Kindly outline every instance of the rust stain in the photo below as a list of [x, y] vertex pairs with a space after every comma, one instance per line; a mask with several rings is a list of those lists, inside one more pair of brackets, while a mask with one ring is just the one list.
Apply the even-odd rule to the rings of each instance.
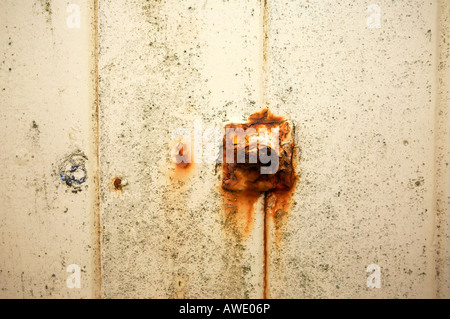
[[[222, 186], [225, 190], [232, 191], [239, 191], [250, 190], [258, 192], [278, 191], [281, 192], [290, 190], [293, 186], [295, 181], [295, 173], [292, 161], [294, 149], [293, 136], [293, 124], [281, 117], [275, 116], [267, 109], [254, 114], [249, 117], [249, 122], [241, 124], [229, 124], [224, 128], [228, 131], [229, 129], [233, 130], [234, 134], [225, 134], [223, 142], [223, 173]], [[261, 153], [270, 154], [270, 161], [275, 160], [279, 166], [272, 172], [268, 169], [266, 173], [262, 172], [262, 167], [269, 168], [271, 162], [267, 163], [262, 162]], [[227, 148], [234, 146], [234, 159], [227, 159]], [[245, 154], [245, 163], [238, 162], [238, 149], [242, 150]], [[270, 136], [267, 134], [270, 129], [278, 129], [278, 136]], [[278, 141], [273, 139], [278, 137]]]
[[[227, 215], [233, 213], [235, 217], [241, 219], [237, 224], [246, 225], [242, 229], [248, 232], [251, 224], [254, 204], [260, 196], [264, 195], [268, 214], [272, 218], [279, 220], [280, 210], [286, 210], [296, 178], [293, 163], [294, 144], [293, 139], [293, 128], [292, 123], [279, 116], [273, 115], [267, 108], [260, 112], [250, 115], [248, 123], [234, 124], [226, 124], [225, 130], [232, 129], [235, 134], [225, 134], [223, 141], [223, 166], [222, 187], [225, 198], [225, 208]], [[269, 168], [268, 163], [262, 163], [260, 154], [262, 153], [271, 154], [271, 161], [275, 159], [278, 163], [277, 168], [272, 172], [263, 173], [262, 167]], [[271, 129], [278, 129], [278, 140], [273, 140], [265, 132]], [[245, 153], [245, 161], [238, 162], [238, 149]], [[226, 149], [233, 146], [234, 158], [227, 160], [227, 154], [232, 154]]]
[[250, 190], [238, 191], [227, 191], [222, 188], [222, 193], [224, 197], [224, 207], [226, 216], [227, 224], [231, 225], [243, 239], [247, 238], [253, 229], [253, 219], [254, 207], [262, 193]]
[[[225, 134], [223, 138], [222, 161], [222, 176], [220, 191], [224, 198], [225, 229], [235, 235], [237, 240], [246, 240], [253, 231], [254, 223], [255, 206], [260, 198], [264, 203], [264, 237], [264, 298], [269, 298], [269, 265], [270, 247], [273, 242], [276, 248], [280, 241], [280, 233], [289, 209], [290, 200], [294, 191], [297, 178], [294, 167], [295, 163], [294, 127], [291, 121], [287, 120], [283, 117], [274, 115], [266, 108], [259, 112], [250, 115], [247, 123], [232, 123], [225, 125]], [[167, 190], [167, 195], [164, 200], [167, 204], [168, 211], [182, 211], [183, 205], [178, 202], [172, 202], [173, 194], [188, 191], [188, 180], [195, 167], [193, 155], [193, 144], [182, 138], [171, 145], [171, 157], [173, 164], [171, 174], [171, 185]], [[120, 188], [120, 183], [117, 179], [112, 183]]]
[[178, 212], [183, 213], [186, 207], [184, 202], [179, 200], [174, 200], [174, 197], [178, 199], [187, 196], [192, 191], [190, 180], [196, 170], [197, 166], [194, 162], [193, 144], [187, 138], [180, 138], [180, 139], [170, 144], [170, 165], [164, 167], [165, 171], [164, 176], [166, 182], [166, 186], [164, 189], [163, 201], [166, 209], [165, 210], [169, 215], [173, 212]]
[[[269, 261], [268, 256], [271, 254], [270, 245], [273, 241], [275, 247], [274, 256], [276, 260], [278, 252], [277, 248], [280, 244], [281, 240], [280, 234], [285, 223], [289, 210], [291, 198], [295, 190], [295, 186], [297, 181], [297, 176], [291, 189], [283, 191], [266, 192], [264, 196], [264, 274], [264, 299], [269, 299]], [[270, 231], [269, 223], [271, 225], [273, 230], [274, 230], [273, 235]]]
[[176, 156], [178, 160], [179, 158], [179, 162], [176, 164], [178, 168], [188, 168], [190, 165], [190, 153], [187, 147], [187, 145], [181, 142], [179, 142], [176, 147]]
[[270, 254], [269, 248], [270, 239], [269, 241], [270, 232], [269, 234], [267, 207], [266, 209], [267, 203], [266, 199], [264, 202], [264, 285], [263, 298], [268, 300], [269, 296], [269, 252]]
[[174, 163], [175, 169], [173, 173], [172, 177], [177, 180], [183, 180], [190, 176], [192, 172], [193, 172], [195, 168], [193, 146], [190, 142], [183, 140], [178, 140], [172, 148], [172, 162]]
[[116, 190], [120, 190], [122, 189], [121, 180], [120, 178], [116, 178], [113, 183]]
[[127, 183], [122, 177], [116, 176], [110, 181], [112, 191], [114, 191], [120, 194], [123, 190]]
[[280, 232], [288, 214], [289, 209], [292, 196], [294, 192], [297, 179], [297, 176], [291, 189], [283, 191], [277, 191], [269, 192], [265, 193], [264, 204], [266, 216], [273, 223], [274, 229], [274, 242], [277, 247], [281, 240]]
[[[262, 66], [263, 74], [262, 83], [263, 99], [263, 103], [267, 108], [269, 104], [267, 93], [268, 92], [267, 88], [269, 80], [269, 65], [268, 61], [269, 45], [268, 37], [269, 31], [269, 8], [267, 0], [263, 0], [262, 9], [263, 13], [262, 20], [262, 31], [263, 35], [262, 44]], [[268, 259], [269, 253], [269, 232], [268, 221], [269, 223], [268, 215], [267, 194], [265, 194], [264, 203], [264, 296], [263, 294], [264, 299], [269, 299], [269, 269], [268, 271], [269, 263]]]
[[[297, 178], [294, 166], [295, 147], [294, 142], [294, 128], [292, 123], [282, 117], [273, 115], [267, 108], [250, 116], [247, 123], [232, 123], [225, 126], [226, 133], [223, 140], [222, 191], [224, 198], [225, 211], [227, 220], [233, 219], [232, 223], [244, 240], [251, 233], [253, 224], [254, 206], [260, 196], [264, 196], [264, 298], [269, 298], [269, 267], [270, 243], [274, 242], [276, 248], [280, 241], [280, 232], [288, 212], [291, 198], [294, 191]], [[271, 155], [270, 162], [262, 161], [260, 157], [261, 152]], [[276, 170], [271, 168], [264, 173], [262, 169], [271, 166], [273, 161], [277, 162]], [[273, 129], [278, 130], [275, 136], [266, 133]], [[273, 241], [269, 225], [273, 225]], [[232, 160], [226, 158], [228, 152], [228, 157], [233, 154]], [[234, 134], [229, 134], [230, 128]], [[229, 148], [233, 148], [232, 153]], [[239, 152], [241, 152], [239, 161]]]

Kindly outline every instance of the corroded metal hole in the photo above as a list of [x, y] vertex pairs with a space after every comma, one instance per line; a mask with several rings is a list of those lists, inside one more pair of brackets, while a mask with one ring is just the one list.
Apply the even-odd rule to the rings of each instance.
[[121, 178], [117, 177], [113, 180], [113, 185], [115, 189], [120, 191], [121, 189], [122, 191], [122, 182]]
[[128, 183], [123, 177], [119, 176], [116, 176], [112, 178], [110, 182], [111, 190], [118, 194], [121, 194], [126, 186], [128, 185]]
[[264, 198], [264, 210], [266, 215], [274, 219], [275, 225], [280, 225], [282, 216], [284, 216], [289, 204], [290, 196], [294, 188], [296, 177], [294, 166], [294, 155], [295, 151], [294, 138], [294, 127], [292, 122], [281, 117], [274, 115], [266, 109], [250, 116], [248, 122], [239, 124], [233, 123], [226, 125], [223, 140], [222, 188], [224, 192], [227, 220], [234, 219], [234, 225], [243, 237], [247, 236], [252, 227], [254, 205], [263, 194]]
[[263, 196], [264, 200], [263, 214], [264, 218], [264, 298], [269, 298], [269, 252], [272, 241], [277, 248], [279, 240], [279, 233], [288, 210], [296, 179], [294, 167], [294, 156], [296, 149], [294, 143], [294, 128], [293, 123], [281, 117], [275, 116], [266, 109], [250, 116], [247, 123], [225, 125], [225, 135], [223, 139], [223, 161], [222, 188], [224, 192], [226, 217], [227, 223], [240, 238], [245, 238], [251, 232], [253, 221], [253, 212], [255, 203]]
[[249, 117], [249, 122], [240, 124], [228, 124], [225, 128], [226, 132], [223, 143], [223, 175], [222, 186], [225, 190], [234, 191], [252, 191], [256, 192], [279, 191], [287, 191], [294, 186], [295, 174], [292, 161], [294, 149], [293, 126], [291, 122], [275, 116], [266, 109]]

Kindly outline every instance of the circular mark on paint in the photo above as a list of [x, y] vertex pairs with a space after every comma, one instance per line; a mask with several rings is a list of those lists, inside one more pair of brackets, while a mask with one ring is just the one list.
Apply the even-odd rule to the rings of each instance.
[[70, 188], [72, 188], [72, 192], [76, 193], [81, 191], [81, 186], [86, 182], [87, 178], [87, 171], [85, 167], [85, 163], [88, 158], [82, 153], [76, 153], [70, 155], [62, 164], [60, 168], [60, 176], [62, 181]]

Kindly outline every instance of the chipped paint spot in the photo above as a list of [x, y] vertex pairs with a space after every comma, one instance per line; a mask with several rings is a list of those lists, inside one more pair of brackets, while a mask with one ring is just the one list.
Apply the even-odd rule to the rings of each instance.
[[81, 186], [86, 182], [87, 178], [87, 170], [84, 163], [88, 160], [84, 153], [74, 153], [64, 160], [60, 168], [60, 178], [72, 191], [74, 193], [80, 192], [83, 188]]

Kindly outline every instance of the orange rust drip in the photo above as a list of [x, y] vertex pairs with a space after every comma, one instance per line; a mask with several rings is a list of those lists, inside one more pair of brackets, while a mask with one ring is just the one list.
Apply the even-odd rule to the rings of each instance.
[[235, 192], [225, 191], [222, 189], [225, 201], [225, 211], [226, 217], [229, 222], [232, 226], [242, 237], [244, 239], [248, 237], [252, 230], [254, 221], [253, 218], [254, 206], [258, 200], [260, 196], [260, 192], [255, 192], [250, 190], [241, 192]]
[[268, 236], [269, 236], [268, 230], [269, 231], [267, 223], [267, 204], [266, 195], [265, 193], [264, 204], [264, 244], [263, 242], [264, 248], [264, 286], [263, 299], [268, 299], [269, 297], [269, 268], [268, 270], [269, 264], [268, 258], [269, 254], [269, 240]]
[[[275, 247], [278, 247], [280, 240], [280, 233], [290, 206], [290, 201], [294, 188], [285, 192], [275, 191], [277, 192], [266, 192], [264, 196], [264, 299], [269, 299], [269, 266], [270, 244], [272, 243], [270, 231], [269, 222], [274, 226], [274, 243]], [[277, 250], [275, 250], [275, 258], [277, 258]]]
[[[223, 145], [223, 163], [222, 190], [225, 200], [225, 208], [227, 220], [232, 219], [242, 237], [247, 238], [252, 229], [254, 205], [260, 196], [264, 194], [264, 281], [264, 299], [269, 298], [269, 277], [270, 251], [272, 243], [277, 247], [281, 239], [280, 232], [289, 208], [290, 200], [295, 188], [295, 184], [297, 179], [294, 167], [295, 150], [292, 137], [293, 129], [290, 122], [279, 116], [273, 115], [267, 108], [250, 116], [248, 122], [239, 124], [234, 123], [226, 125], [226, 129], [242, 129], [240, 134], [245, 136], [224, 136]], [[275, 173], [263, 175], [260, 171], [263, 164], [259, 162], [250, 164], [247, 160], [251, 152], [255, 152], [255, 144], [251, 144], [250, 139], [246, 132], [251, 128], [260, 133], [260, 129], [269, 130], [273, 128], [279, 128], [278, 153], [279, 167]], [[237, 144], [245, 149], [246, 163], [236, 163]], [[235, 154], [233, 163], [226, 163], [226, 147], [233, 146]], [[269, 147], [267, 143], [263, 147], [259, 141], [256, 148], [258, 152], [265, 147]]]
[[[251, 233], [254, 225], [254, 207], [261, 195], [264, 195], [264, 282], [264, 298], [269, 298], [269, 292], [270, 250], [273, 242], [276, 248], [280, 240], [280, 232], [289, 208], [289, 202], [292, 195], [297, 177], [294, 168], [294, 157], [295, 150], [292, 136], [293, 130], [290, 122], [279, 116], [272, 115], [267, 108], [260, 112], [250, 115], [248, 123], [238, 124], [228, 124], [225, 128], [233, 128], [253, 131], [252, 139], [244, 133], [239, 133], [236, 143], [228, 143], [226, 134], [223, 140], [223, 155], [221, 191], [224, 197], [224, 207], [227, 227], [236, 235], [238, 240], [245, 240]], [[172, 178], [180, 182], [173, 186], [172, 192], [184, 191], [186, 183], [181, 181], [189, 177], [195, 166], [194, 162], [192, 145], [184, 141], [178, 141], [172, 149], [172, 159], [176, 159]], [[255, 163], [226, 163], [226, 145], [232, 145], [236, 157], [238, 144], [241, 148], [243, 142], [246, 158], [250, 158], [250, 152], [260, 151], [264, 149], [276, 154], [275, 160], [278, 159], [278, 170], [263, 175], [261, 168], [265, 165], [259, 161]], [[278, 140], [274, 139], [269, 142], [263, 139], [254, 144], [254, 137], [260, 134], [260, 129], [266, 131], [274, 128], [279, 130]], [[274, 150], [272, 144], [279, 142], [278, 148]], [[120, 185], [121, 181], [114, 181], [115, 188]], [[270, 240], [273, 235], [275, 240]], [[180, 208], [176, 204], [174, 208]]]
[[[240, 219], [244, 217], [246, 221], [252, 220], [253, 208], [256, 201], [260, 194], [265, 193], [274, 193], [278, 194], [279, 201], [269, 201], [270, 207], [274, 206], [275, 211], [272, 216], [278, 216], [277, 211], [285, 206], [282, 194], [289, 193], [286, 198], [290, 195], [289, 190], [293, 187], [295, 180], [295, 172], [292, 164], [293, 160], [294, 145], [292, 139], [288, 137], [293, 129], [288, 121], [282, 117], [273, 115], [267, 108], [251, 115], [248, 122], [238, 124], [232, 123], [226, 125], [226, 129], [241, 129], [239, 136], [225, 134], [223, 141], [223, 165], [222, 188], [225, 192], [226, 204], [226, 211], [235, 210], [234, 216]], [[247, 163], [250, 156], [250, 151], [254, 154], [261, 151], [262, 148], [269, 147], [268, 144], [262, 146], [260, 139], [257, 144], [255, 140], [250, 138], [250, 135], [257, 138], [260, 133], [260, 129], [268, 130], [273, 128], [277, 128], [279, 132], [278, 140], [272, 142], [279, 143], [278, 148], [278, 156], [276, 157], [279, 162], [278, 170], [271, 174], [261, 174], [261, 168], [265, 165], [260, 162], [252, 163]], [[246, 159], [246, 163], [237, 163], [236, 158], [238, 144], [245, 149]], [[227, 150], [229, 146], [233, 147], [234, 157], [233, 163], [228, 163], [226, 158]], [[249, 227], [240, 227], [241, 230], [247, 232]], [[246, 131], [250, 128], [256, 129], [252, 131]], [[245, 224], [242, 220], [237, 222], [241, 224]]]
[[185, 167], [176, 165], [173, 177], [178, 180], [182, 180], [186, 178], [190, 175], [193, 170], [195, 166], [193, 163], [188, 163]]
[[280, 234], [281, 230], [287, 216], [289, 210], [291, 197], [294, 191], [294, 187], [290, 190], [285, 192], [278, 192], [280, 191], [266, 193], [265, 199], [266, 215], [270, 219], [274, 226], [274, 240], [276, 247], [280, 242], [281, 237]]

